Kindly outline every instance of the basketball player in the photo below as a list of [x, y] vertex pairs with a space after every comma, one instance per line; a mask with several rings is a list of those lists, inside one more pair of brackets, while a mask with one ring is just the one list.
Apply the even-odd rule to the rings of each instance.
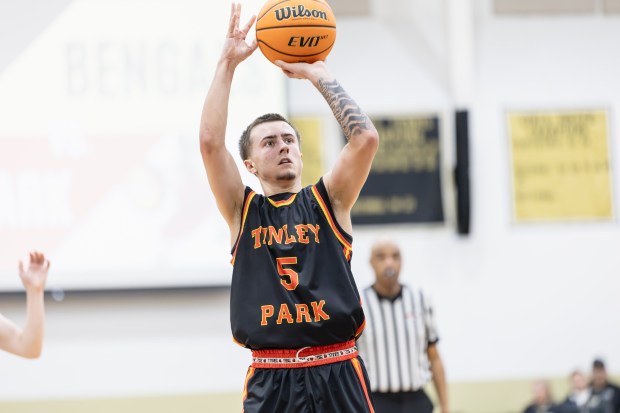
[[325, 98], [348, 140], [333, 169], [314, 185], [301, 188], [302, 158], [299, 133], [286, 119], [276, 114], [268, 114], [255, 119], [242, 134], [239, 144], [244, 166], [259, 179], [264, 195], [260, 195], [244, 185], [232, 156], [225, 147], [225, 136], [230, 89], [236, 66], [257, 50], [257, 42], [246, 43], [246, 36], [255, 21], [254, 17], [240, 30], [240, 5], [233, 4], [226, 41], [203, 108], [200, 131], [200, 147], [209, 182], [221, 213], [230, 228], [233, 271], [231, 294], [231, 326], [235, 342], [252, 350], [253, 362], [248, 371], [243, 396], [243, 407], [245, 413], [303, 413], [307, 412], [352, 413], [374, 412], [370, 400], [365, 369], [357, 354], [355, 343], [365, 324], [359, 294], [351, 272], [351, 229], [350, 211], [367, 177], [378, 145], [379, 137], [372, 123], [329, 72], [324, 62], [287, 64], [276, 62], [288, 77], [309, 80]]
[[0, 349], [25, 358], [38, 358], [41, 354], [44, 332], [44, 291], [50, 263], [41, 252], [31, 252], [30, 261], [26, 270], [20, 260], [19, 265], [19, 275], [26, 290], [27, 302], [27, 311], [26, 322], [23, 330], [5, 317], [0, 314]]

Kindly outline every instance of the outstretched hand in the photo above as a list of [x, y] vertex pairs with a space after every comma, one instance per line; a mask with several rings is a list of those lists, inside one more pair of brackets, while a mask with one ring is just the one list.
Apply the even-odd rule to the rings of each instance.
[[51, 263], [45, 258], [44, 254], [37, 252], [32, 252], [29, 254], [30, 260], [27, 268], [25, 269], [22, 260], [19, 261], [19, 275], [24, 286], [27, 292], [34, 292], [43, 291], [45, 287], [48, 271]]
[[313, 63], [306, 63], [302, 62], [296, 63], [287, 63], [277, 59], [274, 63], [290, 78], [301, 79], [305, 79], [310, 80], [315, 86], [319, 79], [331, 79], [331, 76], [324, 61], [317, 61]]
[[222, 59], [225, 59], [231, 62], [235, 66], [251, 55], [256, 49], [258, 45], [256, 38], [249, 45], [246, 40], [246, 36], [257, 18], [253, 15], [242, 29], [239, 28], [241, 9], [241, 4], [237, 3], [232, 3], [231, 8], [231, 14], [227, 34], [222, 53]]

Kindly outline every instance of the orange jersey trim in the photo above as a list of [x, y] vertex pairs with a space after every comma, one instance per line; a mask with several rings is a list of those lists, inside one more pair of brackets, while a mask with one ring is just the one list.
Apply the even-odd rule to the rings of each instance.
[[241, 226], [233, 255], [230, 263], [234, 266], [235, 259], [238, 247], [240, 243], [248, 213], [249, 207], [253, 198], [257, 194], [252, 190], [247, 196], [243, 210]]
[[234, 343], [240, 346], [245, 348], [247, 346], [245, 346], [241, 343], [238, 341], [233, 337], [232, 340]]
[[344, 237], [340, 232], [337, 227], [329, 211], [325, 202], [314, 185], [312, 187], [312, 191], [320, 206], [329, 224], [340, 243], [344, 246], [343, 252], [347, 260], [351, 259], [352, 246]]
[[355, 337], [358, 338], [361, 334], [365, 328], [366, 320], [364, 320], [362, 324], [358, 329], [355, 334]]
[[298, 194], [293, 194], [288, 199], [279, 201], [274, 201], [267, 197], [268, 201], [274, 206], [278, 208], [280, 207], [289, 205], [293, 203], [297, 195]]
[[360, 363], [357, 359], [352, 359], [351, 361], [360, 381], [364, 394], [366, 398], [370, 413], [375, 413], [369, 396], [364, 377]]

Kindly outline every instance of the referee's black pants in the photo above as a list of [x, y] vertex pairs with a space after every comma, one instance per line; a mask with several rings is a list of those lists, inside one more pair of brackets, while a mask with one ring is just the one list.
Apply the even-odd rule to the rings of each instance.
[[433, 405], [430, 399], [424, 391], [425, 390], [419, 389], [421, 390], [405, 392], [389, 393], [372, 392], [372, 396], [375, 413], [432, 413], [433, 409]]

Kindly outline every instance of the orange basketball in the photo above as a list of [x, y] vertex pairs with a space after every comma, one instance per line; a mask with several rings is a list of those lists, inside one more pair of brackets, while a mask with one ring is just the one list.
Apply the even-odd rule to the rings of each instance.
[[324, 60], [330, 52], [335, 42], [336, 36], [336, 23], [334, 15], [328, 4], [322, 0], [269, 0], [263, 7], [257, 17], [256, 28], [256, 37], [262, 53], [272, 62], [279, 60], [291, 63], [298, 62], [306, 62], [310, 63], [320, 60]]

